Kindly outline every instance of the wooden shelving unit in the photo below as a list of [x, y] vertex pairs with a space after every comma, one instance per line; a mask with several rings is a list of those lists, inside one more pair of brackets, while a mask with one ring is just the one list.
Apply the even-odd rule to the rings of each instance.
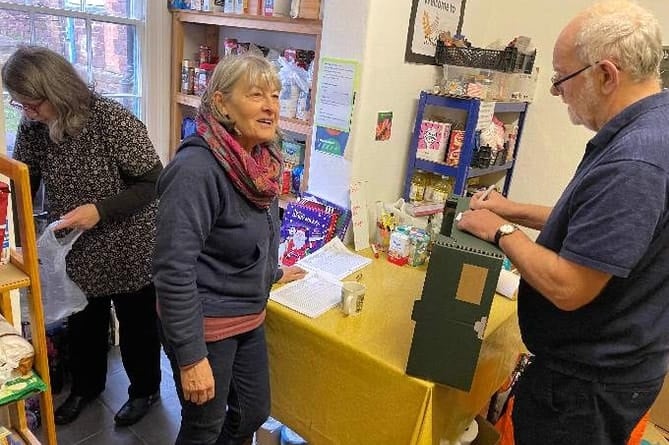
[[[302, 38], [306, 37], [313, 42], [315, 54], [315, 65], [313, 78], [317, 79], [317, 65], [319, 58], [322, 24], [321, 20], [292, 19], [290, 18], [189, 11], [176, 10], [172, 12], [171, 114], [170, 159], [180, 141], [181, 123], [185, 116], [194, 115], [200, 103], [199, 96], [180, 93], [182, 60], [192, 53], [196, 45], [204, 44], [210, 47], [213, 55], [218, 55], [219, 43], [221, 39], [221, 29], [229, 28], [276, 33], [284, 33], [296, 35]], [[301, 187], [305, 190], [308, 183], [309, 163], [312, 140], [312, 117], [306, 120], [280, 118], [279, 127], [284, 131], [303, 138], [305, 142], [304, 174]], [[316, 92], [316, 80], [311, 86], [312, 108]]]
[[[47, 389], [39, 394], [42, 426], [45, 444], [53, 445], [57, 443], [52, 397], [50, 385], [45, 326], [45, 320], [43, 312], [37, 253], [35, 228], [32, 215], [33, 211], [27, 165], [0, 154], [0, 174], [12, 181], [11, 193], [18, 212], [18, 231], [21, 242], [21, 253], [12, 252], [9, 264], [0, 267], [0, 311], [8, 322], [13, 323], [10, 291], [23, 288], [27, 289], [27, 297], [31, 328], [31, 341], [35, 351], [34, 370], [47, 385]], [[25, 411], [25, 402], [19, 401], [2, 406], [2, 410], [7, 410], [10, 424], [6, 426], [17, 432], [27, 444], [42, 444], [28, 428]]]

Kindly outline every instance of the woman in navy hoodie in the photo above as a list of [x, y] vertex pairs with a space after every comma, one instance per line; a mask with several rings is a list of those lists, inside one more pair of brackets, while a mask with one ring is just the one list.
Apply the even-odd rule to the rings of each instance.
[[197, 135], [183, 141], [173, 159], [158, 180], [159, 207], [156, 244], [153, 269], [165, 350], [172, 364], [175, 382], [182, 406], [182, 421], [176, 444], [250, 444], [253, 434], [268, 417], [270, 408], [269, 373], [264, 327], [267, 299], [273, 282], [299, 278], [305, 273], [295, 266], [282, 271], [278, 266], [279, 225], [277, 199], [282, 159], [277, 141], [280, 82], [274, 68], [267, 60], [254, 54], [227, 58], [218, 64], [203, 96], [197, 119]]

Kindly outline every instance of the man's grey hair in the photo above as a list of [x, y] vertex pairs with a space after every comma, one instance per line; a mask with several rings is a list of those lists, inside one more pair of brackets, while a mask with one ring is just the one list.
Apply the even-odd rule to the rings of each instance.
[[53, 121], [48, 123], [50, 138], [55, 142], [61, 142], [66, 135], [73, 136], [79, 132], [89, 118], [92, 90], [81, 78], [72, 65], [61, 55], [47, 48], [36, 46], [20, 46], [9, 58], [3, 66], [1, 72], [3, 84], [10, 94], [18, 101], [29, 100], [45, 100], [51, 103], [56, 113], [56, 117]]
[[227, 129], [234, 136], [234, 123], [213, 104], [213, 97], [216, 92], [221, 92], [225, 98], [229, 97], [236, 83], [241, 80], [245, 80], [250, 86], [257, 86], [264, 89], [281, 90], [281, 83], [276, 69], [270, 61], [259, 55], [249, 53], [241, 55], [225, 57], [217, 64], [202, 97], [199, 112], [204, 115], [209, 113]]
[[577, 56], [585, 63], [593, 63], [606, 59], [611, 61], [622, 71], [628, 74], [634, 82], [660, 78], [659, 66], [663, 56], [661, 30], [659, 22], [652, 13], [630, 0], [607, 0], [598, 3], [585, 10], [582, 14], [583, 19], [580, 30], [576, 36], [575, 43]]

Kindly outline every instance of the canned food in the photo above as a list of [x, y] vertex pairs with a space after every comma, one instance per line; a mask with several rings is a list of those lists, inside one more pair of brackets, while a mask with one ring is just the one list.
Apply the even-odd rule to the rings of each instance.
[[185, 94], [194, 94], [195, 78], [195, 67], [193, 61], [189, 59], [184, 59], [182, 62], [181, 85], [181, 92]]
[[201, 64], [206, 63], [210, 63], [211, 61], [211, 48], [208, 46], [203, 44], [199, 46], [199, 63]]

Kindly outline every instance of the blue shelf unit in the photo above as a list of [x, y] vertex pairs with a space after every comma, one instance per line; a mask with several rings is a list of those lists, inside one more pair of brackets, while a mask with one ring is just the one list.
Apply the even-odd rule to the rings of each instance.
[[[470, 168], [473, 153], [475, 132], [481, 103], [479, 99], [435, 95], [424, 91], [420, 95], [412, 138], [410, 143], [404, 188], [404, 199], [408, 201], [410, 193], [411, 179], [415, 171], [419, 170], [445, 176], [453, 177], [455, 181], [453, 193], [459, 195], [465, 195], [467, 179], [487, 175], [492, 173], [505, 172], [505, 178], [502, 193], [506, 196], [509, 189], [524, 123], [527, 106], [527, 102], [495, 102], [494, 114], [513, 113], [517, 114], [517, 122], [518, 128], [515, 146], [510, 148], [513, 152], [512, 160], [502, 165], [497, 165], [486, 168]], [[416, 158], [416, 154], [421, 125], [428, 106], [441, 107], [466, 112], [465, 134], [459, 160], [459, 165], [455, 167], [448, 166], [444, 163], [434, 162]]]

